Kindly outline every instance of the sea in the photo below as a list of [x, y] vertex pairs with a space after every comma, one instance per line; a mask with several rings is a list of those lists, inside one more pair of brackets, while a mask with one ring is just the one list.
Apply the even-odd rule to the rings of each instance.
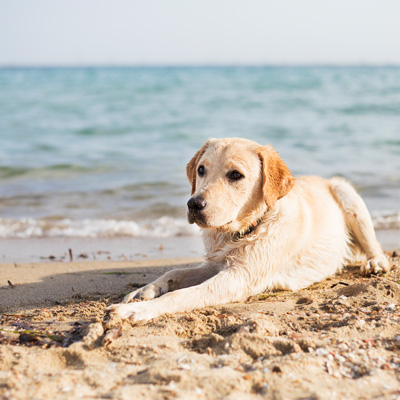
[[1, 68], [0, 76], [0, 239], [57, 238], [164, 238], [198, 236], [200, 230], [186, 222], [185, 212], [190, 193], [185, 167], [198, 148], [210, 137], [242, 137], [275, 147], [295, 176], [304, 175], [341, 176], [351, 180], [369, 207], [376, 230], [390, 229], [400, 233], [400, 66], [379, 67], [355, 66], [350, 67], [292, 66], [238, 67], [230, 66], [200, 67], [94, 67], [54, 68]]

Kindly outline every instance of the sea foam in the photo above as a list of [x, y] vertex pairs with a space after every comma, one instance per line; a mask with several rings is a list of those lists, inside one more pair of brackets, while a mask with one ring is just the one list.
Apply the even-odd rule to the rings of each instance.
[[87, 238], [106, 237], [157, 237], [162, 238], [167, 237], [186, 236], [197, 235], [199, 231], [198, 227], [194, 225], [189, 225], [186, 220], [164, 216], [158, 219], [137, 222], [132, 221], [109, 219], [93, 219], [75, 220], [69, 219], [53, 220], [26, 218], [17, 220], [8, 218], [0, 219], [0, 238], [28, 238], [51, 237], [83, 237]]
[[[151, 238], [162, 238], [182, 236], [192, 236], [199, 235], [200, 229], [195, 225], [189, 225], [185, 219], [181, 218], [174, 218], [167, 216], [152, 220], [136, 221], [109, 219], [85, 219], [81, 220], [65, 219], [56, 220], [48, 219], [35, 219], [31, 218], [17, 219], [6, 218], [0, 219], [0, 238], [6, 239], [13, 238], [26, 238], [65, 237], [69, 238], [126, 237]], [[374, 216], [373, 221], [375, 229], [380, 230], [391, 229], [400, 230], [400, 213], [392, 213], [383, 215]]]

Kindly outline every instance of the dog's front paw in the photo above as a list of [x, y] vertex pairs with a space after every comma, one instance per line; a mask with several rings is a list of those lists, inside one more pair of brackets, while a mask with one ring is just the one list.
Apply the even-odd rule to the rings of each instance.
[[390, 268], [389, 263], [386, 257], [382, 254], [383, 255], [378, 255], [370, 258], [367, 263], [366, 265], [362, 265], [360, 269], [361, 274], [364, 275], [376, 274], [388, 272]]
[[137, 290], [132, 292], [125, 296], [122, 302], [123, 303], [128, 303], [135, 299], [144, 300], [151, 300], [164, 294], [164, 292], [162, 288], [153, 284], [149, 284]]
[[118, 315], [121, 319], [128, 320], [132, 323], [143, 321], [147, 321], [155, 317], [151, 311], [148, 307], [142, 307], [147, 305], [144, 303], [136, 302], [138, 303], [134, 303], [124, 304], [125, 303], [110, 305], [112, 306], [107, 307], [107, 310], [114, 314]]

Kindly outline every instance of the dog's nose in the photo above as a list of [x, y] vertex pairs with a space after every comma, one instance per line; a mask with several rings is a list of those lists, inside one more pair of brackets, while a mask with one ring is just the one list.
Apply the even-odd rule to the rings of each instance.
[[206, 202], [202, 197], [191, 197], [187, 204], [189, 210], [194, 211], [199, 211], [203, 210], [206, 206], [207, 203]]

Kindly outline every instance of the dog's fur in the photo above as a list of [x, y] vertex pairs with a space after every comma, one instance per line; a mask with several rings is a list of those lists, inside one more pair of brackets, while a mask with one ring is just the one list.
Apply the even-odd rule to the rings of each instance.
[[[122, 317], [133, 321], [148, 320], [164, 314], [244, 300], [265, 290], [281, 289], [298, 290], [323, 279], [341, 270], [342, 266], [363, 254], [367, 258], [360, 271], [365, 274], [389, 271], [389, 265], [376, 238], [371, 218], [363, 201], [350, 184], [342, 178], [334, 178], [327, 180], [313, 176], [294, 178], [286, 165], [271, 146], [263, 146], [245, 139], [209, 139], [187, 165], [187, 175], [192, 187], [192, 197], [189, 201], [188, 219], [202, 228], [206, 251], [205, 262], [196, 268], [172, 270], [146, 286], [127, 295], [122, 303], [110, 307]], [[133, 298], [147, 301], [129, 303]]]

